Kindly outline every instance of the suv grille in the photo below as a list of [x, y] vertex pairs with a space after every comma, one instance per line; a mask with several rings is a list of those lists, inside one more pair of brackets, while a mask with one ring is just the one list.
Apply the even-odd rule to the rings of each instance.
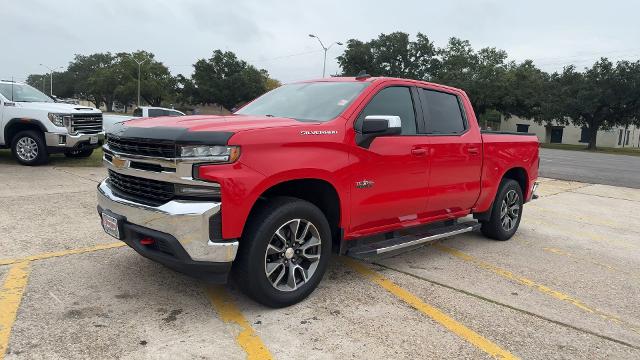
[[174, 186], [172, 183], [148, 179], [121, 174], [109, 169], [109, 183], [113, 189], [129, 198], [145, 203], [153, 205], [160, 205], [170, 200], [174, 197]]
[[176, 157], [176, 148], [175, 144], [166, 142], [155, 142], [143, 139], [123, 138], [119, 138], [112, 135], [108, 135], [107, 142], [110, 149], [114, 151], [127, 154], [147, 156], [153, 157], [174, 158]]
[[102, 132], [102, 114], [72, 114], [71, 117], [71, 126], [70, 133], [91, 134], [96, 134]]

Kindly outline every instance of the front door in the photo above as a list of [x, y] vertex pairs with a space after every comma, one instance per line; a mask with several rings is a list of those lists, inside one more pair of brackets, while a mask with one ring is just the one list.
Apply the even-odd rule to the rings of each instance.
[[480, 193], [480, 184], [482, 165], [482, 152], [483, 146], [480, 131], [470, 128], [466, 116], [465, 106], [459, 94], [438, 89], [420, 89], [421, 99], [428, 137], [428, 143], [430, 163], [429, 192], [427, 203], [427, 216], [431, 219], [445, 219], [458, 216], [462, 212], [468, 211], [475, 205]]
[[375, 138], [368, 147], [356, 146], [352, 154], [353, 168], [351, 174], [351, 204], [350, 235], [357, 236], [392, 228], [401, 223], [409, 225], [424, 216], [428, 186], [428, 159], [426, 147], [427, 137], [420, 133], [423, 126], [418, 122], [422, 120], [420, 110], [414, 104], [419, 104], [415, 88], [404, 86], [390, 86], [379, 91], [368, 103], [358, 116], [357, 121], [361, 122], [367, 115], [391, 115], [400, 117], [402, 128], [401, 134], [396, 136], [383, 136]]

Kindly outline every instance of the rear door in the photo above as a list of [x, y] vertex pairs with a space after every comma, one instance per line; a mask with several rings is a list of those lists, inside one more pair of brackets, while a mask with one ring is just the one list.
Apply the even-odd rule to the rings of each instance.
[[[480, 193], [480, 186], [482, 162], [482, 141], [479, 129], [471, 127], [467, 118], [465, 108], [461, 94], [438, 88], [420, 88], [420, 97], [425, 120], [430, 162], [429, 187], [427, 205], [427, 216], [439, 218], [454, 217], [454, 214], [470, 209], [474, 206]], [[469, 104], [468, 110], [472, 111]]]
[[376, 137], [368, 147], [355, 145], [352, 155], [353, 164], [351, 174], [351, 210], [350, 233], [357, 236], [398, 226], [398, 224], [410, 224], [423, 217], [426, 209], [426, 198], [428, 187], [428, 160], [426, 146], [427, 138], [424, 133], [424, 127], [417, 88], [399, 84], [385, 87], [377, 92], [373, 97], [365, 101], [366, 105], [359, 111], [356, 123], [371, 115], [385, 115], [400, 116], [402, 128], [401, 135]]

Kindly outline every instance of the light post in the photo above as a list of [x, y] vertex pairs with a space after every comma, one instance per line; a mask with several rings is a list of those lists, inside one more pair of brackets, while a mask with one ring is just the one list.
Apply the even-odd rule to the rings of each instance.
[[43, 64], [39, 64], [39, 65], [44, 67], [48, 69], [50, 72], [50, 95], [53, 96], [52, 87], [53, 89], [53, 75], [54, 69], [59, 69], [64, 68], [61, 66], [53, 69]]
[[145, 59], [141, 61], [137, 60], [133, 55], [129, 54], [128, 54], [133, 60], [135, 62], [138, 64], [138, 77], [137, 96], [137, 106], [139, 109], [140, 105], [140, 91], [141, 73], [141, 65], [149, 59]]
[[316, 38], [320, 44], [324, 52], [323, 70], [323, 74], [322, 76], [324, 79], [325, 75], [326, 65], [326, 61], [327, 51], [334, 45], [343, 45], [343, 43], [341, 42], [334, 42], [327, 47], [322, 42], [319, 37], [313, 34], [309, 34], [308, 36], [312, 38]]

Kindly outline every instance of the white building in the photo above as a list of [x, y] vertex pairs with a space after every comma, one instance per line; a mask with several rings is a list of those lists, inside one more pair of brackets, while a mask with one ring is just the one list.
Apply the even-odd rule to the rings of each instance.
[[[586, 128], [582, 128], [572, 125], [556, 125], [538, 124], [531, 120], [514, 117], [508, 118], [503, 118], [500, 128], [501, 131], [507, 131], [535, 133], [538, 137], [541, 143], [556, 143], [580, 145], [588, 143], [588, 132]], [[633, 126], [629, 126], [628, 128], [618, 127], [608, 130], [599, 130], [597, 136], [597, 146], [602, 147], [620, 148], [625, 147], [640, 147], [640, 128]]]

